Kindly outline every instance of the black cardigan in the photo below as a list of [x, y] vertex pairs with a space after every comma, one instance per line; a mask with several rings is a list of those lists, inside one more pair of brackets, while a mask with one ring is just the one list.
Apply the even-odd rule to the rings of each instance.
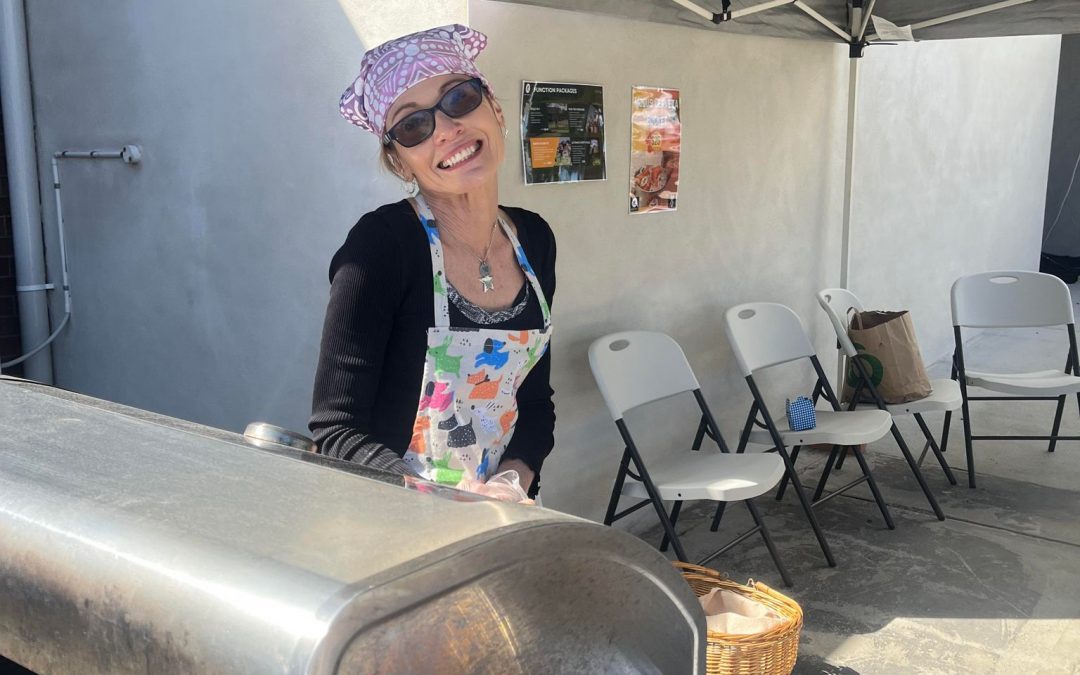
[[[419, 400], [426, 350], [426, 330], [434, 325], [433, 276], [427, 235], [407, 200], [384, 206], [360, 218], [330, 263], [331, 290], [323, 330], [309, 425], [321, 453], [351, 461], [369, 461], [388, 448], [400, 458], [408, 448]], [[553, 447], [554, 413], [550, 383], [550, 348], [522, 383], [517, 394], [519, 417], [503, 458], [522, 459], [539, 476], [542, 463]], [[550, 305], [555, 291], [555, 240], [549, 225], [536, 213], [517, 208], [502, 207], [515, 223], [519, 240]], [[526, 309], [514, 319], [485, 327], [471, 322], [450, 302], [450, 324], [454, 327], [524, 330], [543, 327], [541, 311], [535, 292], [531, 293]]]

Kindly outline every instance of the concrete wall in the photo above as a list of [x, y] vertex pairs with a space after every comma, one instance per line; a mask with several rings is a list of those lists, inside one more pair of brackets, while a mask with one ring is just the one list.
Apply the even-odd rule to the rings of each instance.
[[[343, 121], [337, 111], [337, 98], [357, 74], [364, 49], [395, 35], [468, 18], [466, 0], [341, 0], [337, 2], [267, 4], [258, 0], [78, 3], [44, 0], [27, 4], [50, 270], [59, 269], [48, 158], [56, 150], [141, 144], [145, 161], [135, 169], [116, 162], [68, 162], [62, 167], [74, 314], [54, 352], [57, 384], [82, 392], [237, 431], [253, 419], [266, 419], [297, 429], [305, 429], [327, 288], [328, 258], [361, 213], [401, 194], [396, 181], [374, 168], [378, 141]], [[53, 317], [62, 316], [62, 302], [53, 302]]]
[[[1052, 147], [1046, 198], [1044, 238], [1046, 239], [1043, 250], [1052, 254], [1080, 257], [1080, 186], [1075, 182], [1074, 173], [1080, 160], [1080, 35], [1062, 36]], [[1071, 182], [1072, 190], [1067, 192]]]
[[[120, 0], [91, 8], [55, 0], [30, 4], [32, 59], [42, 158], [56, 149], [140, 143], [147, 158], [142, 166], [74, 164], [65, 167], [65, 198], [76, 315], [56, 349], [57, 379], [63, 387], [235, 430], [256, 417], [300, 429], [306, 424], [330, 255], [360, 213], [402, 196], [396, 183], [376, 169], [376, 140], [339, 120], [335, 99], [355, 73], [364, 47], [393, 33], [458, 18], [464, 4], [437, 4], [454, 16], [409, 11], [408, 3], [345, 2], [269, 10], [258, 2], [152, 4]], [[481, 61], [511, 118], [518, 114], [522, 78], [602, 83], [606, 88], [609, 180], [603, 183], [524, 187], [519, 156], [510, 154], [501, 177], [502, 201], [540, 211], [553, 225], [560, 247], [553, 376], [559, 417], [556, 450], [545, 472], [545, 504], [581, 515], [599, 518], [622, 447], [588, 372], [585, 351], [591, 340], [611, 330], [646, 328], [668, 331], [682, 343], [729, 438], [735, 435], [749, 400], [723, 335], [722, 310], [750, 299], [786, 302], [806, 319], [818, 349], [830, 356], [833, 343], [812, 292], [838, 280], [846, 105], [847, 50], [836, 45], [734, 36], [478, 0], [467, 5], [471, 23], [493, 38]], [[948, 349], [938, 336], [948, 283], [957, 273], [995, 266], [1034, 266], [1043, 202], [1001, 190], [1045, 185], [1058, 39], [1031, 39], [874, 50], [865, 62], [859, 162], [884, 154], [890, 161], [860, 177], [853, 282], [874, 304], [916, 307], [929, 357]], [[626, 212], [629, 89], [634, 83], [682, 88], [685, 137], [678, 212], [630, 217]], [[630, 416], [631, 428], [660, 455], [687, 442], [697, 420], [685, 401], [673, 401], [651, 414]], [[933, 224], [935, 203], [948, 218], [949, 236], [922, 242], [910, 232], [912, 201], [928, 201], [917, 222], [921, 229]], [[773, 397], [797, 393], [807, 380], [806, 369], [791, 369], [766, 382]], [[1030, 132], [1005, 151], [995, 133], [1004, 111]], [[962, 264], [957, 262], [962, 239], [978, 243]], [[885, 246], [891, 255], [868, 262], [859, 255]], [[963, 177], [981, 166], [992, 181], [966, 181]], [[951, 102], [956, 114], [942, 114], [939, 98]], [[941, 182], [951, 189], [938, 197], [932, 188]]]

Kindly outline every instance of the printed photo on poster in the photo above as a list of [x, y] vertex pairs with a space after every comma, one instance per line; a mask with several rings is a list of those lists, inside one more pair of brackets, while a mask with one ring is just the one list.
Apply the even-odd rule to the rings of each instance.
[[677, 206], [681, 141], [680, 103], [679, 90], [673, 89], [634, 86], [632, 90], [631, 143], [629, 196], [629, 211], [633, 214], [674, 211]]
[[522, 85], [521, 127], [524, 176], [526, 184], [575, 182], [606, 179], [606, 150], [604, 132], [603, 86], [580, 84], [524, 81]]

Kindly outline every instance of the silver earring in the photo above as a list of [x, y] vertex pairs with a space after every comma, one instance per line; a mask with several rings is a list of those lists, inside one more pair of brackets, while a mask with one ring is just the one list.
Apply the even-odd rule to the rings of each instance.
[[412, 197], [416, 195], [419, 191], [417, 182], [415, 178], [413, 178], [407, 181], [403, 179], [402, 186], [403, 190], [407, 196]]
[[503, 127], [504, 134], [504, 138], [507, 137], [508, 137], [509, 131], [508, 127]]

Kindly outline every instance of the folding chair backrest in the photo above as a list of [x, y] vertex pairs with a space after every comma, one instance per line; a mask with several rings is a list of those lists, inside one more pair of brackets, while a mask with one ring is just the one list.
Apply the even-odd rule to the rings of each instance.
[[588, 351], [590, 367], [613, 420], [620, 420], [627, 411], [642, 405], [699, 388], [698, 383], [681, 348], [672, 338], [662, 333], [641, 331], [627, 331], [607, 335], [593, 342]]
[[748, 376], [758, 369], [816, 355], [800, 319], [794, 311], [784, 305], [775, 303], [745, 303], [728, 309], [725, 313], [725, 329], [740, 369], [744, 376]]
[[1062, 280], [1052, 275], [1027, 271], [993, 271], [961, 277], [954, 282], [951, 291], [951, 306], [954, 326], [985, 328], [992, 327], [1033, 327], [1072, 324], [1074, 320], [1070, 291]]
[[858, 353], [848, 334], [848, 316], [849, 310], [863, 311], [863, 306], [858, 297], [848, 290], [840, 288], [823, 289], [817, 294], [819, 303], [829, 318], [834, 330], [841, 349], [846, 356], [853, 357]]

